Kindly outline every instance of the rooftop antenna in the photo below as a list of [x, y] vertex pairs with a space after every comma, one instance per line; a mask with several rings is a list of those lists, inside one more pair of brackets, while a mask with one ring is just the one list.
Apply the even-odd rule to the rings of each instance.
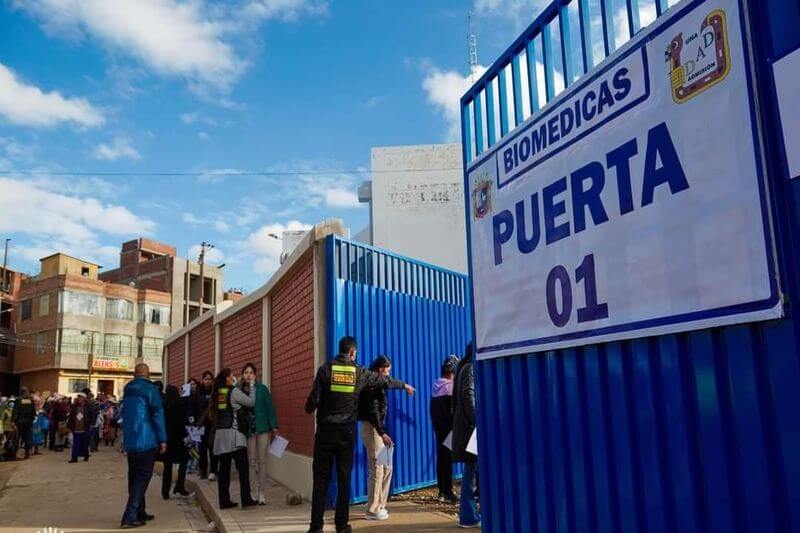
[[477, 70], [478, 64], [477, 39], [473, 29], [473, 25], [472, 21], [473, 17], [473, 13], [470, 9], [468, 13], [468, 41], [469, 63], [470, 74], [472, 83], [475, 83], [475, 74]]

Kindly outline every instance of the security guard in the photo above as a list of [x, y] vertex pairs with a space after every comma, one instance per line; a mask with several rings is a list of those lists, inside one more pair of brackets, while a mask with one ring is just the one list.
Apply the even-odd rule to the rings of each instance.
[[14, 406], [12, 413], [12, 426], [17, 432], [24, 443], [25, 459], [29, 457], [30, 450], [33, 444], [32, 427], [36, 414], [35, 408], [27, 387], [20, 387], [20, 396]]
[[335, 519], [336, 533], [349, 533], [349, 503], [351, 471], [356, 433], [357, 406], [360, 392], [366, 388], [385, 387], [392, 389], [405, 389], [409, 396], [414, 394], [415, 389], [401, 381], [370, 371], [356, 363], [357, 343], [353, 337], [345, 336], [339, 342], [339, 354], [335, 359], [322, 365], [318, 370], [311, 393], [306, 401], [305, 410], [310, 414], [316, 410], [317, 428], [314, 447], [312, 513], [309, 533], [321, 533], [323, 529], [323, 517], [334, 458], [336, 462], [337, 483], [338, 487]]

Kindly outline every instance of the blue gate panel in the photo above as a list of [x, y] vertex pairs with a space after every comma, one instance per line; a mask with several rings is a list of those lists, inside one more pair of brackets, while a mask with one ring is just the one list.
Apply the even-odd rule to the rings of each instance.
[[[436, 444], [429, 414], [429, 401], [433, 383], [439, 376], [441, 364], [449, 353], [461, 355], [472, 334], [467, 302], [467, 281], [465, 276], [365, 245], [330, 235], [327, 244], [328, 319], [327, 338], [328, 353], [331, 358], [337, 353], [339, 337], [352, 334], [359, 343], [358, 362], [367, 367], [377, 355], [386, 354], [392, 359], [392, 374], [417, 388], [417, 393], [409, 399], [403, 391], [390, 391], [387, 430], [396, 444], [391, 492], [396, 493], [436, 484]], [[367, 495], [368, 465], [364, 447], [359, 435], [351, 483], [351, 502], [364, 502]]]

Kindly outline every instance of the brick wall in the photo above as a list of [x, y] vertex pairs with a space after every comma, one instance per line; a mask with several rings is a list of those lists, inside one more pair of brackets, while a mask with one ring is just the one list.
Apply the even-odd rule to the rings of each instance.
[[221, 326], [221, 346], [222, 368], [228, 367], [238, 376], [244, 365], [249, 362], [255, 365], [260, 376], [262, 371], [262, 300], [257, 301], [222, 321]]
[[314, 418], [304, 412], [305, 400], [311, 388], [315, 372], [314, 363], [314, 323], [313, 266], [312, 255], [308, 254], [284, 279], [272, 293], [270, 306], [271, 340], [272, 395], [276, 408], [282, 434], [290, 441], [289, 451], [309, 456], [313, 456]]
[[204, 371], [209, 371], [214, 372], [215, 332], [215, 328], [213, 319], [208, 318], [201, 324], [193, 329], [189, 334], [190, 341], [189, 358], [189, 377], [200, 380]]
[[167, 360], [168, 383], [178, 386], [184, 383], [184, 378], [185, 335], [183, 335], [168, 345]]

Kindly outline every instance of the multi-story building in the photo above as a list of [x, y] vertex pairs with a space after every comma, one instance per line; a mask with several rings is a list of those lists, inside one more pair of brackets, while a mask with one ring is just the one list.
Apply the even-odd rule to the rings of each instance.
[[163, 340], [170, 332], [171, 298], [169, 292], [104, 282], [97, 278], [100, 266], [59, 253], [41, 259], [41, 274], [23, 281], [20, 291], [18, 309], [16, 313], [16, 353], [14, 359], [14, 372], [20, 376], [20, 384], [35, 390], [73, 394], [88, 386], [94, 391], [120, 395], [125, 383], [132, 378], [133, 369], [138, 362], [149, 364], [154, 380], [162, 374]]
[[371, 153], [372, 180], [364, 183], [359, 189], [359, 200], [370, 205], [370, 225], [354, 237], [358, 240], [459, 272], [467, 272], [465, 212], [461, 146], [457, 144], [375, 147]]
[[[104, 272], [99, 276], [99, 280], [122, 284], [131, 284], [138, 288], [152, 289], [170, 293], [172, 297], [172, 308], [170, 325], [173, 331], [179, 329], [204, 312], [223, 300], [223, 275], [222, 266], [204, 265], [201, 279], [201, 265], [196, 261], [176, 257], [176, 248], [142, 237], [122, 244], [119, 268]], [[203, 303], [201, 302], [201, 283]]]
[[18, 392], [19, 379], [13, 372], [13, 362], [17, 340], [15, 332], [15, 321], [19, 300], [19, 294], [24, 275], [11, 269], [0, 270], [0, 395], [7, 395]]

